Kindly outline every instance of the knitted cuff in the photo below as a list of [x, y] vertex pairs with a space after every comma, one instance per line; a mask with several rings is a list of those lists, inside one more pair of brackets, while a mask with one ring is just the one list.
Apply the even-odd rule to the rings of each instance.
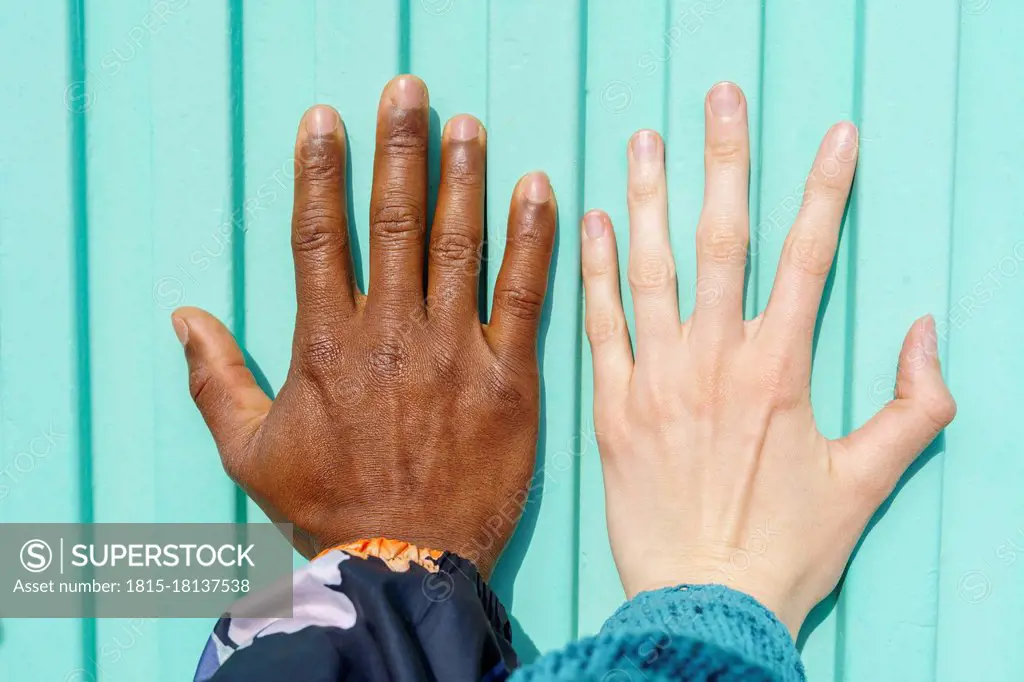
[[667, 642], [677, 636], [708, 642], [772, 671], [781, 680], [804, 681], [805, 677], [799, 654], [787, 629], [769, 610], [749, 595], [718, 585], [685, 585], [641, 593], [620, 607], [603, 626], [601, 634], [656, 630]]

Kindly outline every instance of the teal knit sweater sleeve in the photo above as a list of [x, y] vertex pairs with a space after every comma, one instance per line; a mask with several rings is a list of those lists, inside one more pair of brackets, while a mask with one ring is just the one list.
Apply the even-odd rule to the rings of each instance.
[[683, 586], [642, 593], [622, 606], [609, 618], [598, 635], [586, 638], [545, 656], [513, 673], [511, 682], [573, 681], [616, 682], [706, 681], [724, 682], [741, 681], [803, 682], [806, 677], [793, 641], [785, 626], [766, 608], [749, 596], [719, 585], [705, 586]]

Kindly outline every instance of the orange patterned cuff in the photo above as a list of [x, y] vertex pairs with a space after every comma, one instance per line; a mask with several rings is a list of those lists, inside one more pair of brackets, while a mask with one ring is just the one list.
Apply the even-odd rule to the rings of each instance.
[[392, 572], [408, 572], [410, 562], [416, 563], [430, 572], [438, 572], [438, 561], [442, 555], [442, 551], [420, 548], [407, 542], [378, 537], [376, 538], [360, 540], [342, 545], [336, 546], [320, 552], [314, 560], [333, 550], [340, 550], [360, 558], [376, 557], [385, 563]]

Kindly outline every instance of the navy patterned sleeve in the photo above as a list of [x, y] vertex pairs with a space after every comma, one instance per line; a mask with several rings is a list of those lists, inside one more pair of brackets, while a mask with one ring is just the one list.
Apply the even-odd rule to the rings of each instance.
[[222, 618], [217, 624], [202, 655], [195, 677], [196, 682], [319, 682], [388, 680], [398, 682], [429, 680], [464, 681], [504, 681], [517, 664], [511, 645], [510, 625], [505, 612], [472, 563], [452, 554], [420, 551], [404, 543], [378, 544], [373, 553], [350, 548], [328, 551], [297, 571], [293, 579], [293, 617], [272, 619]]

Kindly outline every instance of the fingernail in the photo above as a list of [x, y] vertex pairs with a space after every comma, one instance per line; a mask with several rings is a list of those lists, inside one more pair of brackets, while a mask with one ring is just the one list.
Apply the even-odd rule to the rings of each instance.
[[186, 346], [189, 338], [189, 332], [187, 324], [180, 318], [176, 317], [172, 317], [172, 324], [176, 335], [182, 346]]
[[635, 133], [632, 144], [633, 155], [636, 160], [647, 162], [655, 160], [658, 148], [658, 137], [655, 132], [648, 130], [643, 130]]
[[729, 117], [736, 113], [740, 105], [740, 92], [738, 87], [734, 84], [730, 82], [722, 82], [715, 85], [711, 90], [709, 98], [711, 112], [718, 117]]
[[479, 135], [480, 127], [479, 123], [474, 117], [467, 115], [460, 115], [452, 120], [450, 130], [450, 138], [457, 141], [468, 141], [476, 139]]
[[399, 108], [404, 109], [414, 109], [422, 107], [425, 103], [425, 90], [420, 80], [411, 76], [401, 76], [393, 81], [391, 85], [390, 93], [393, 104]]
[[848, 121], [843, 121], [836, 125], [835, 133], [837, 142], [839, 145], [843, 145], [855, 142], [858, 134], [856, 126], [852, 123]]
[[533, 172], [528, 175], [523, 184], [523, 190], [524, 194], [529, 201], [536, 204], [542, 204], [548, 201], [551, 195], [549, 180], [543, 172]]
[[839, 161], [855, 161], [858, 153], [858, 131], [856, 126], [847, 120], [836, 125], [834, 131], [834, 142], [836, 150], [836, 156]]
[[936, 357], [938, 355], [936, 326], [934, 318], [930, 313], [924, 320], [924, 332], [923, 346], [925, 351], [929, 356]]
[[314, 137], [324, 137], [334, 133], [338, 126], [339, 122], [339, 118], [337, 112], [331, 107], [322, 105], [318, 105], [311, 110], [307, 115], [306, 120], [307, 131]]
[[605, 222], [601, 213], [597, 211], [593, 211], [586, 213], [583, 220], [585, 233], [588, 239], [598, 239], [604, 236], [605, 232]]

